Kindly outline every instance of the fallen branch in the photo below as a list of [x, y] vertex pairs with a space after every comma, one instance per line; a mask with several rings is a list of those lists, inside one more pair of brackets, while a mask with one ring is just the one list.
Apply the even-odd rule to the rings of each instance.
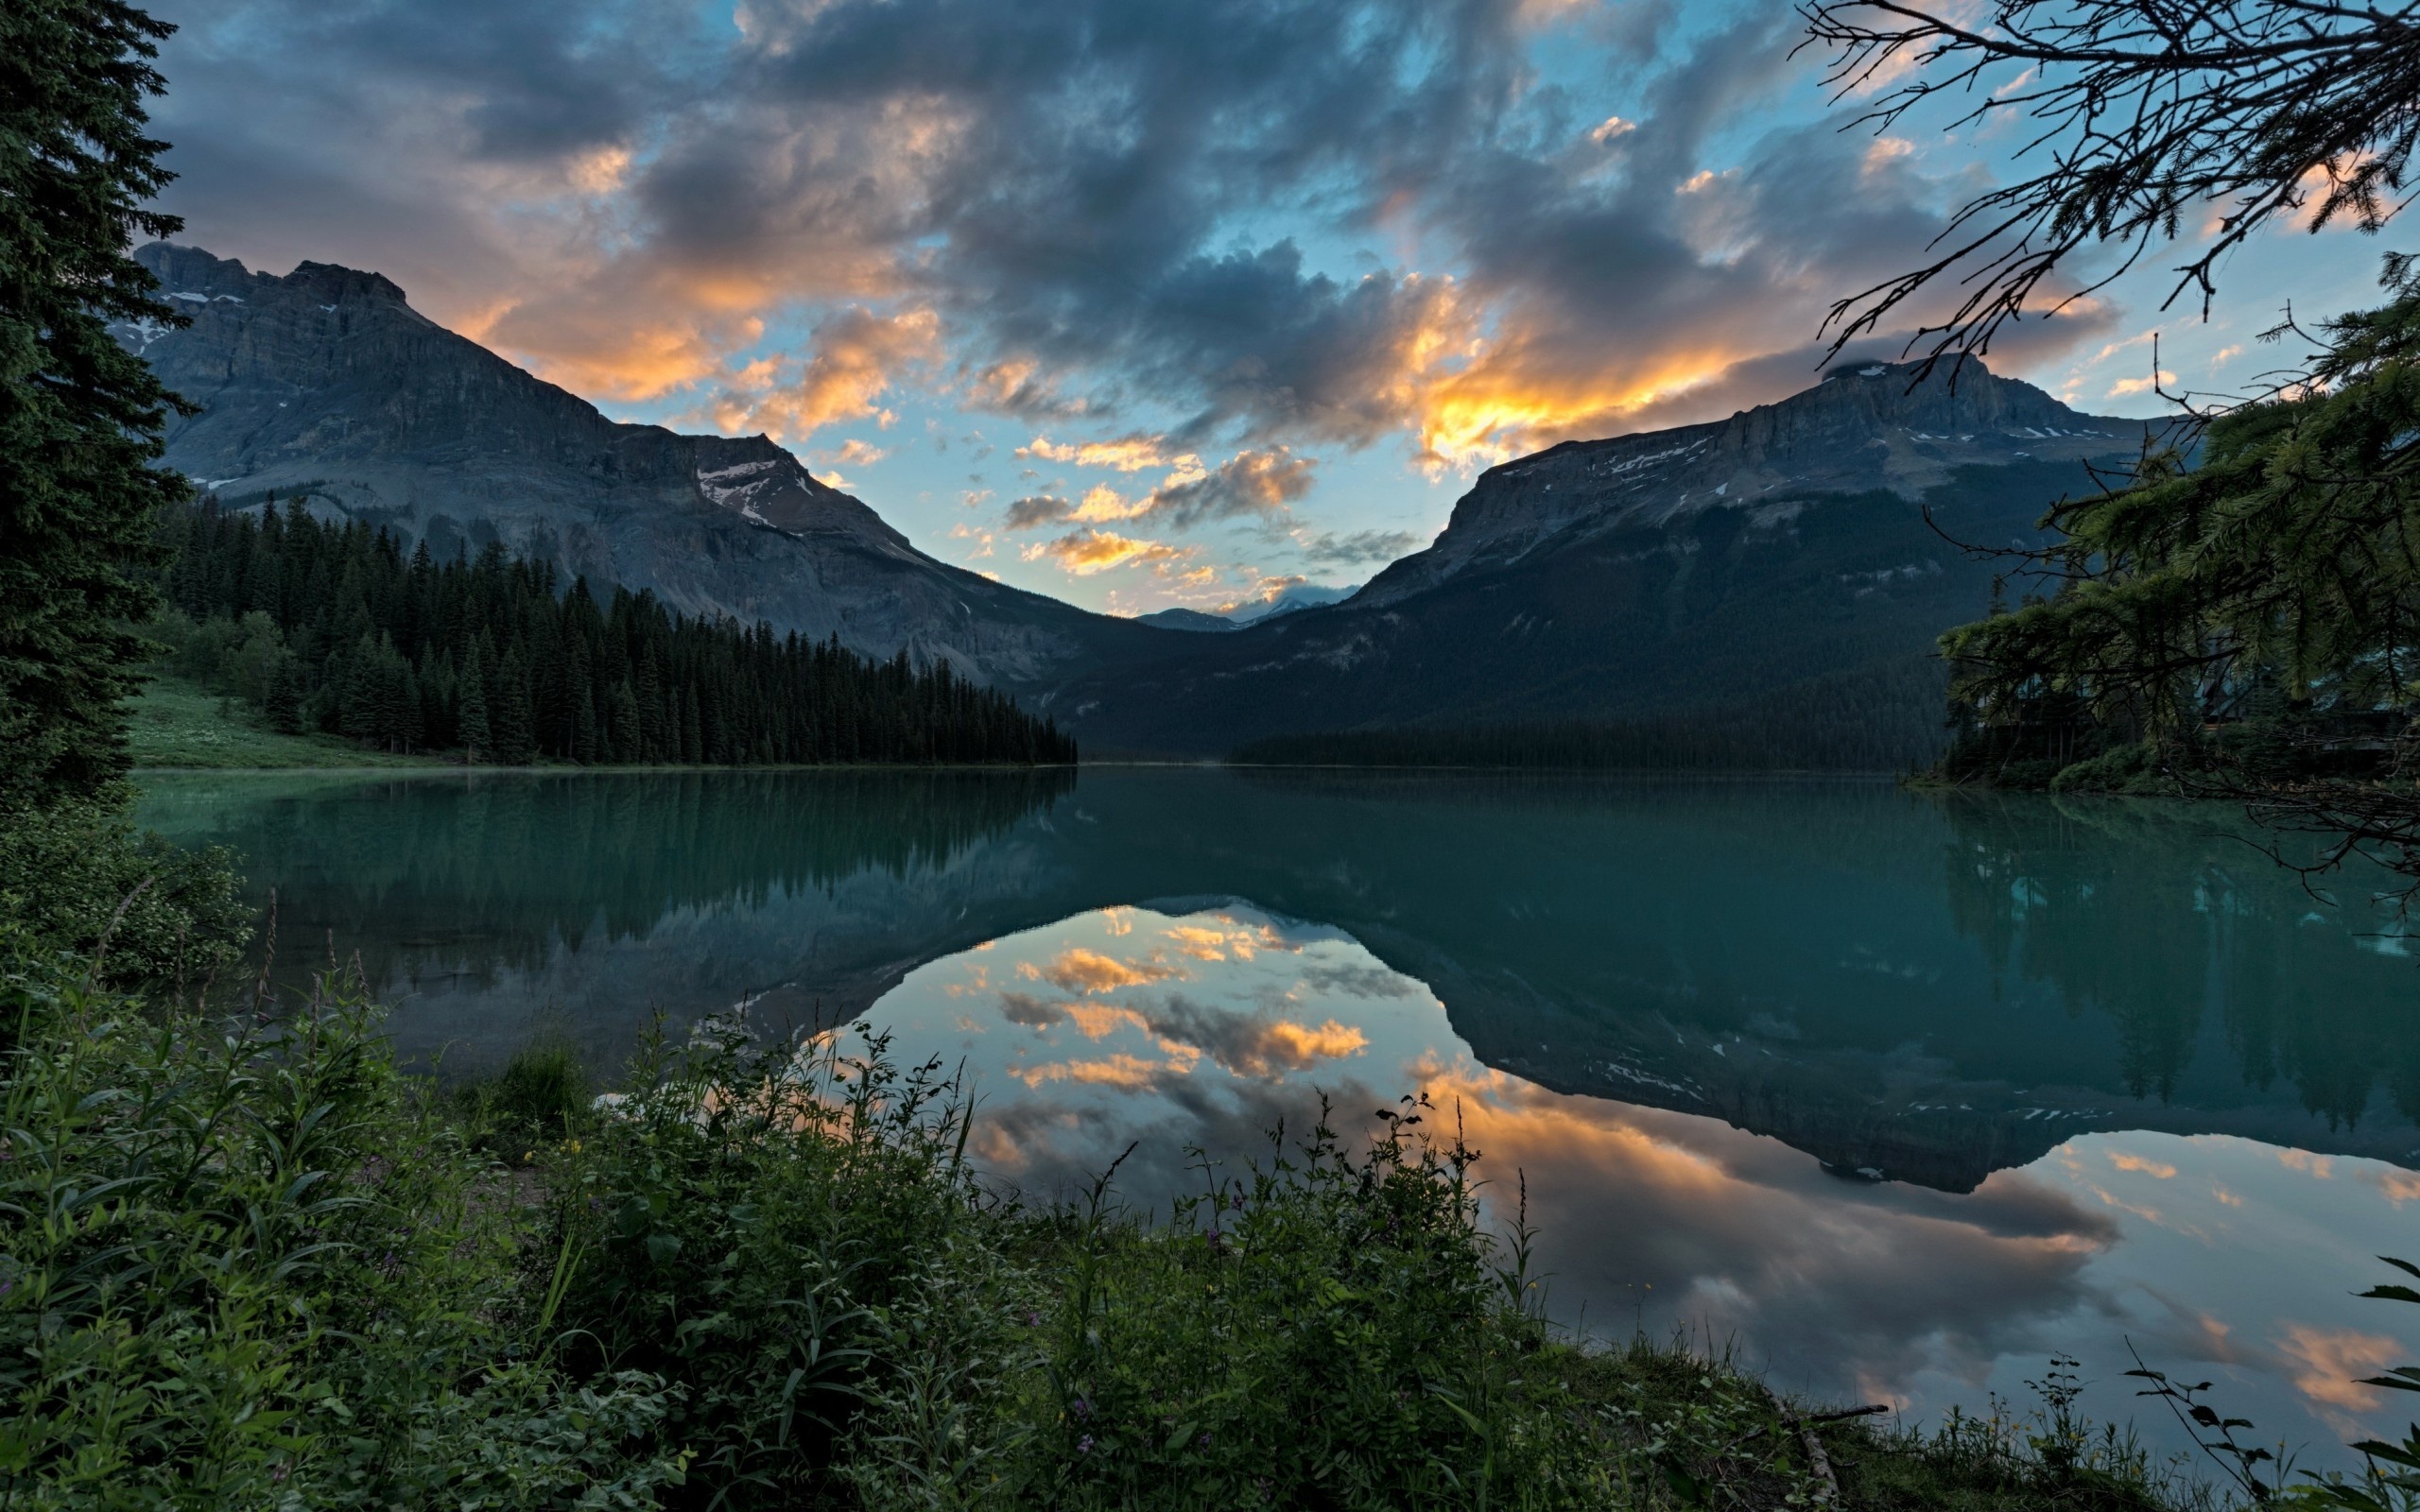
[[1862, 1417], [1887, 1414], [1893, 1410], [1889, 1404], [1877, 1403], [1847, 1409], [1806, 1416], [1804, 1420], [1810, 1423], [1825, 1423], [1849, 1419]]
[[1841, 1498], [1835, 1469], [1816, 1432], [1817, 1425], [1890, 1412], [1888, 1404], [1874, 1404], [1821, 1414], [1804, 1415], [1797, 1413], [1768, 1388], [1768, 1393], [1785, 1425], [1795, 1432], [1821, 1488], [1814, 1499], [1816, 1505], [1836, 1505]]

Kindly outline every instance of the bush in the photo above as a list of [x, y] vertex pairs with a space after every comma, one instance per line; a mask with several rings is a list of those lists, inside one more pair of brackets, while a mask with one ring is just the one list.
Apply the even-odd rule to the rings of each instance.
[[[759, 1041], [729, 1022], [647, 1050], [624, 1091], [591, 1105], [579, 1062], [560, 1040], [538, 1041], [488, 1083], [445, 1096], [397, 1071], [372, 1011], [326, 984], [300, 1008], [223, 1019], [99, 991], [74, 957], [41, 958], [21, 928], [0, 938], [0, 1478], [14, 1507], [85, 1508], [1204, 1507], [1675, 1507], [1851, 1501], [1867, 1509], [2174, 1506], [2126, 1440], [2089, 1437], [2058, 1398], [2048, 1418], [1956, 1421], [1934, 1436], [1823, 1424], [1856, 1458], [1820, 1471], [1802, 1420], [1749, 1376], [1675, 1347], [1587, 1351], [1552, 1340], [1536, 1314], [1526, 1228], [1496, 1240], [1482, 1226], [1471, 1152], [1417, 1100], [1385, 1110], [1365, 1153], [1322, 1125], [1230, 1179], [1203, 1161], [1201, 1192], [1156, 1222], [1118, 1209], [1106, 1173], [1081, 1203], [1038, 1211], [995, 1199], [966, 1166], [967, 1107], [936, 1064], [900, 1070], [877, 1036], [854, 1058], [831, 1037]], [[477, 1148], [523, 1143], [508, 1170]]]
[[477, 1148], [508, 1159], [530, 1159], [538, 1148], [562, 1143], [585, 1123], [594, 1091], [585, 1063], [576, 1046], [560, 1031], [549, 1031], [517, 1049], [495, 1077], [465, 1083], [455, 1090], [455, 1101], [462, 1128]]
[[250, 931], [251, 913], [238, 897], [232, 853], [222, 848], [190, 851], [135, 828], [130, 816], [131, 790], [119, 783], [93, 797], [60, 799], [40, 808], [0, 812], [0, 918], [17, 921], [43, 952], [71, 951], [90, 959], [97, 979], [123, 985], [202, 983], [233, 962]]
[[932, 1312], [938, 1293], [959, 1304], [1002, 1260], [976, 1221], [979, 1197], [959, 1157], [965, 1116], [930, 1065], [903, 1075], [888, 1062], [879, 1039], [866, 1059], [840, 1059], [831, 1040], [758, 1044], [732, 1024], [716, 1023], [676, 1049], [655, 1040], [642, 1053], [626, 1095], [548, 1165], [559, 1244], [580, 1260], [562, 1300], [561, 1321], [570, 1357], [602, 1370], [636, 1370], [679, 1377], [689, 1389], [669, 1425], [698, 1459], [689, 1505], [792, 1506], [828, 1490], [842, 1430], [870, 1379], [895, 1373], [917, 1345], [908, 1319]]
[[[557, 1323], [585, 1367], [658, 1373], [689, 1387], [668, 1428], [697, 1457], [678, 1505], [752, 1507], [829, 1504], [871, 1507], [1632, 1506], [1657, 1501], [1662, 1464], [1687, 1445], [1719, 1458], [1748, 1423], [1777, 1412], [1762, 1389], [1724, 1372], [1737, 1414], [1614, 1413], [1573, 1389], [1593, 1357], [1550, 1342], [1533, 1311], [1524, 1233], [1498, 1246], [1481, 1227], [1469, 1149], [1431, 1135], [1425, 1104], [1390, 1109], [1365, 1156], [1323, 1125], [1232, 1181], [1205, 1165], [1202, 1194], [1156, 1224], [1116, 1208], [1105, 1175], [1081, 1204], [1040, 1212], [992, 1200], [965, 1166], [966, 1108], [937, 1065], [897, 1070], [877, 1035], [862, 1058], [840, 1056], [831, 1037], [759, 1044], [727, 1022], [678, 1048], [651, 1045], [628, 1091], [545, 1162], [562, 1252], [580, 1257]], [[1777, 1497], [1810, 1488], [1769, 1437], [1754, 1458]]]
[[374, 1013], [325, 991], [292, 1018], [224, 1021], [93, 990], [74, 958], [43, 960], [21, 929], [0, 942], [0, 1025], [10, 1046], [0, 1059], [0, 1473], [13, 1507], [92, 1508], [614, 1507], [653, 1505], [656, 1490], [680, 1480], [680, 1458], [653, 1447], [678, 1390], [635, 1374], [571, 1382], [525, 1341], [544, 1329], [544, 1269], [521, 1261], [527, 1222], [422, 1093], [396, 1073]]

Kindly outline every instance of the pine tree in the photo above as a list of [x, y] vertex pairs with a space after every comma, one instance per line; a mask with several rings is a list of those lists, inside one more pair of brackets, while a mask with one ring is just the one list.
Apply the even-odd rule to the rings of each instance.
[[527, 765], [536, 758], [528, 690], [528, 669], [516, 644], [506, 650], [491, 701], [490, 715], [495, 746], [495, 761], [506, 765]]
[[131, 241], [172, 235], [182, 222], [141, 208], [171, 177], [156, 161], [165, 145], [144, 135], [146, 99], [164, 87], [151, 61], [171, 27], [117, 0], [11, 0], [0, 9], [0, 806], [43, 802], [98, 789], [126, 766], [122, 699], [143, 644], [119, 625], [147, 618], [156, 599], [147, 580], [128, 565], [157, 559], [152, 524], [162, 506], [188, 493], [186, 480], [155, 467], [167, 409], [181, 406], [142, 362], [109, 335], [109, 321], [184, 323], [155, 293], [157, 281], [125, 252]]
[[279, 655], [273, 670], [264, 711], [270, 728], [280, 733], [299, 734], [303, 727], [302, 689], [297, 657], [289, 650]]
[[469, 763], [475, 765], [488, 758], [493, 744], [490, 725], [484, 673], [478, 644], [474, 640], [469, 648], [461, 674], [457, 718], [458, 733]]

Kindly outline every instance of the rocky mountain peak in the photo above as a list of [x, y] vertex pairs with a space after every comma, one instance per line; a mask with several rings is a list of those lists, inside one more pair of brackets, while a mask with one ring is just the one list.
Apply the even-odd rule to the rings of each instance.
[[1002, 586], [925, 556], [864, 503], [824, 483], [770, 438], [684, 435], [660, 425], [626, 424], [411, 309], [403, 288], [379, 273], [309, 261], [280, 277], [192, 248], [158, 242], [135, 252], [190, 324], [122, 323], [113, 333], [201, 412], [171, 421], [165, 460], [236, 509], [298, 499], [316, 513], [367, 520], [443, 558], [495, 541], [596, 581], [648, 590], [686, 613], [756, 620], [886, 657], [905, 646], [923, 660], [946, 659], [980, 680], [1019, 684], [1113, 646], [1127, 651], [1166, 636]]
[[1428, 549], [1392, 563], [1353, 600], [1363, 605], [1391, 603], [1475, 567], [1509, 564], [1553, 537], [1574, 539], [1637, 524], [1663, 524], [1703, 509], [1744, 509], [1756, 524], [1783, 523], [1824, 496], [1886, 491], [1911, 498], [1946, 481], [1962, 466], [2105, 458], [2139, 446], [2146, 422], [2084, 415], [2029, 384], [1993, 374], [1971, 359], [1958, 374], [1944, 368], [1922, 379], [1912, 363], [1837, 364], [1816, 385], [1784, 400], [1736, 413], [1727, 420], [1591, 441], [1571, 441], [1488, 469], [1457, 505], [1449, 524]]

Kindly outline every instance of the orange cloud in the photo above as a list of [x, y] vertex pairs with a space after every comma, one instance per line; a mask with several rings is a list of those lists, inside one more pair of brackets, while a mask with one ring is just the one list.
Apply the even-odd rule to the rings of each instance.
[[1153, 962], [1128, 963], [1081, 946], [1066, 949], [1046, 965], [1020, 964], [1019, 973], [1030, 980], [1045, 981], [1063, 991], [1099, 995], [1128, 987], [1167, 980], [1178, 974], [1174, 969]]
[[1221, 961], [1229, 958], [1251, 961], [1257, 951], [1283, 948], [1283, 939], [1270, 926], [1244, 926], [1229, 923], [1224, 927], [1180, 924], [1171, 926], [1163, 933], [1187, 957], [1204, 961]]
[[1091, 527], [1025, 549], [1021, 554], [1026, 560], [1055, 558], [1073, 576], [1086, 576], [1129, 564], [1166, 564], [1183, 560], [1188, 552], [1159, 541], [1127, 537]]
[[1063, 1080], [1080, 1084], [1105, 1086], [1123, 1091], [1142, 1091], [1155, 1084], [1165, 1073], [1183, 1073], [1186, 1067], [1178, 1063], [1153, 1061], [1131, 1055], [1120, 1054], [1103, 1059], [1059, 1062], [1011, 1070], [1010, 1074], [1035, 1091], [1049, 1083]]
[[2377, 1188], [2397, 1208], [2409, 1201], [2420, 1199], [2420, 1174], [2394, 1168], [2382, 1168], [2362, 1172], [2363, 1178]]
[[941, 326], [936, 311], [913, 308], [890, 316], [851, 306], [818, 325], [813, 338], [814, 353], [792, 381], [758, 397], [729, 389], [714, 403], [715, 421], [725, 431], [761, 430], [778, 440], [807, 435], [828, 424], [871, 417], [887, 425], [892, 416], [878, 406], [878, 398], [908, 370], [934, 361], [941, 352]]
[[2360, 1383], [2357, 1377], [2380, 1374], [2401, 1355], [2401, 1347], [2392, 1339], [2347, 1330], [2327, 1330], [2294, 1324], [2279, 1348], [2302, 1367], [2294, 1375], [2294, 1385], [2308, 1399], [2325, 1405], [2353, 1410], [2366, 1409], [2377, 1400], [2377, 1389]]
[[1339, 1057], [1361, 1052], [1369, 1042], [1363, 1031], [1331, 1018], [1315, 1027], [1282, 1020], [1270, 1025], [1266, 1038], [1270, 1048], [1278, 1056], [1300, 1067], [1319, 1059]]
[[2159, 1179], [2172, 1179], [2178, 1173], [2174, 1165], [2149, 1160], [2145, 1158], [2118, 1151], [2112, 1151], [2109, 1155], [2110, 1163], [2118, 1170], [2150, 1175]]
[[1101, 1040], [1121, 1027], [1148, 1028], [1142, 1015], [1132, 1009], [1105, 1005], [1067, 1004], [1067, 1016], [1085, 1038], [1096, 1040]]
[[1038, 435], [1030, 444], [1014, 449], [1017, 456], [1130, 472], [1159, 467], [1199, 471], [1199, 457], [1189, 453], [1169, 453], [1165, 437], [1135, 433], [1108, 441], [1060, 444]]

